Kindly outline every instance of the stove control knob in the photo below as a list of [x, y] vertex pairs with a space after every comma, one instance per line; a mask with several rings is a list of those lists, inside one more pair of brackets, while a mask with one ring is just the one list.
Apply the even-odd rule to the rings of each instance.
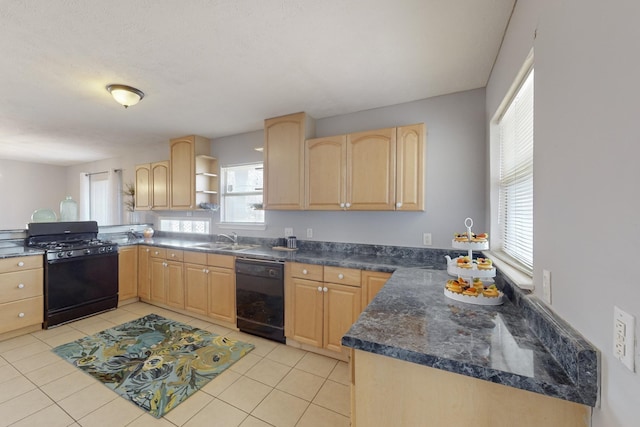
[[58, 258], [63, 258], [65, 255], [65, 253], [63, 252], [59, 252], [57, 255]]
[[98, 251], [100, 253], [104, 253], [105, 251], [105, 247], [100, 247]]
[[74, 255], [73, 251], [68, 251], [66, 254], [67, 257], [72, 257]]
[[89, 255], [91, 254], [91, 250], [89, 249], [85, 249], [84, 252], [84, 254]]

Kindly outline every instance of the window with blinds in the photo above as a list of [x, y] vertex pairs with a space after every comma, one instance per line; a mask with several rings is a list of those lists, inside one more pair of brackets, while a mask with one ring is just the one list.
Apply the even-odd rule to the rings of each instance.
[[531, 69], [498, 122], [500, 149], [499, 198], [498, 227], [501, 235], [502, 251], [515, 260], [520, 267], [529, 273], [533, 272], [533, 148], [534, 144], [533, 125], [534, 99], [534, 73]]

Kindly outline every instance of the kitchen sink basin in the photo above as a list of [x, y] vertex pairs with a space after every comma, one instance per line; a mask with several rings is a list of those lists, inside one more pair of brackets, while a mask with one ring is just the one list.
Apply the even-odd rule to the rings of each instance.
[[194, 248], [199, 248], [216, 250], [239, 251], [248, 249], [252, 249], [257, 247], [260, 245], [240, 244], [234, 244], [223, 242], [209, 242], [205, 243], [200, 243], [190, 246]]

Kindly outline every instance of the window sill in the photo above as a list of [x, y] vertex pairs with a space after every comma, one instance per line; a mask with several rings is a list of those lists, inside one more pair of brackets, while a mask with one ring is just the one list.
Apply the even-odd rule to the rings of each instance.
[[533, 283], [533, 278], [528, 274], [510, 264], [505, 258], [505, 256], [497, 252], [487, 251], [483, 251], [484, 254], [492, 260], [496, 268], [497, 268], [515, 284], [522, 289], [529, 290], [533, 290], [535, 287]]
[[266, 224], [262, 223], [237, 223], [221, 222], [216, 224], [220, 229], [224, 229], [247, 230], [255, 230], [262, 231], [267, 229]]

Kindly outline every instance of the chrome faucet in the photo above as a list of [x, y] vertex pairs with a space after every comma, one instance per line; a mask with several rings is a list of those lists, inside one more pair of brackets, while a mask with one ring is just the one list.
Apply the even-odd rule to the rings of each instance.
[[223, 234], [218, 234], [218, 237], [224, 237], [232, 241], [234, 245], [237, 245], [237, 242], [238, 236], [236, 232], [232, 232], [231, 235]]

